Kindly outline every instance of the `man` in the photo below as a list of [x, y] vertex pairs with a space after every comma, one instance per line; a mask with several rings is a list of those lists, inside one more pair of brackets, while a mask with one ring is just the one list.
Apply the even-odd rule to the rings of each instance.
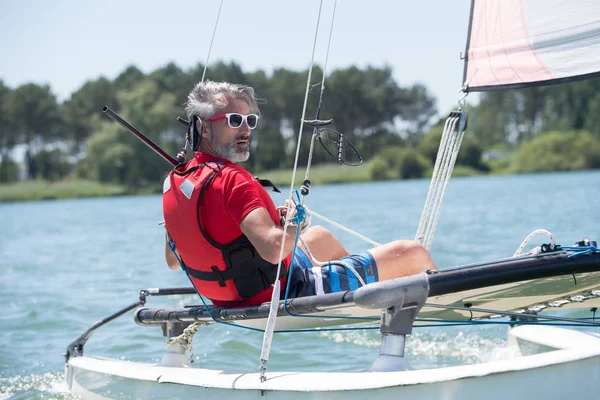
[[[290, 297], [310, 295], [357, 288], [358, 281], [354, 273], [343, 265], [350, 265], [366, 283], [414, 274], [436, 268], [428, 252], [416, 242], [399, 240], [376, 247], [364, 253], [351, 256], [332, 233], [320, 226], [312, 227], [302, 234], [303, 244], [298, 246], [292, 257], [297, 226], [289, 226], [284, 237], [281, 216], [268, 193], [250, 173], [236, 163], [248, 160], [251, 131], [258, 126], [259, 112], [253, 88], [247, 86], [207, 81], [196, 85], [189, 94], [186, 109], [190, 125], [188, 137], [196, 153], [193, 159], [171, 172], [163, 187], [163, 208], [167, 233], [166, 259], [170, 268], [175, 269], [181, 265], [200, 294], [212, 300], [213, 304], [220, 306], [252, 305], [270, 301], [282, 244], [284, 249], [280, 278], [282, 287], [285, 291], [288, 268], [294, 260]], [[316, 261], [334, 261], [326, 266], [312, 268]]]

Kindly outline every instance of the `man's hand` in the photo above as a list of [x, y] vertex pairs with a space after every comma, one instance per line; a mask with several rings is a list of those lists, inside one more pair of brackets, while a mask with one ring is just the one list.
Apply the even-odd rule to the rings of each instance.
[[286, 217], [288, 209], [289, 206], [290, 210], [290, 220], [292, 219], [295, 214], [295, 204], [289, 200], [285, 200], [284, 205], [282, 206], [277, 207], [277, 211], [279, 215], [280, 219], [280, 226], [284, 226], [286, 221]]
[[[290, 226], [296, 226], [296, 223], [292, 221], [296, 216], [296, 204], [292, 201], [286, 200], [284, 206], [276, 207], [279, 214], [281, 226], [284, 226], [288, 209], [288, 206], [290, 209], [290, 215], [288, 221]], [[309, 213], [305, 213], [304, 218], [300, 224], [300, 234], [303, 234], [310, 225], [311, 220], [311, 216]]]
[[169, 235], [167, 231], [165, 231], [165, 259], [169, 268], [173, 270], [179, 269], [180, 267], [179, 260], [178, 260], [176, 255], [175, 254], [171, 249], [168, 243], [170, 239]]

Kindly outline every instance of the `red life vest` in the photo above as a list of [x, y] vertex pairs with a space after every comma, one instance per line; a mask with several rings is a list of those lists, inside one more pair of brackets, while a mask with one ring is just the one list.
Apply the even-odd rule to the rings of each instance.
[[[214, 162], [199, 163], [195, 158], [185, 165], [176, 167], [169, 175], [165, 183], [167, 189], [163, 191], [163, 212], [168, 233], [175, 245], [183, 268], [199, 293], [212, 300], [231, 302], [242, 301], [272, 288], [277, 272], [277, 264], [272, 264], [263, 259], [249, 240], [243, 234], [232, 242], [225, 245], [220, 245], [207, 235], [202, 225], [200, 207], [204, 193], [218, 173], [225, 168], [233, 167], [233, 164]], [[286, 276], [287, 267], [282, 263], [280, 278]]]

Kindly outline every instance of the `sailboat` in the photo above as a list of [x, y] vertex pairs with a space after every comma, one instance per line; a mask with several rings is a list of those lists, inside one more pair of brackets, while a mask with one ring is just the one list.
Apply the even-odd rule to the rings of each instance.
[[[253, 307], [221, 308], [206, 304], [167, 308], [155, 308], [146, 306], [149, 297], [197, 293], [191, 288], [143, 289], [138, 300], [93, 325], [68, 346], [65, 356], [65, 377], [70, 390], [87, 398], [218, 398], [362, 399], [371, 396], [381, 399], [504, 399], [512, 394], [506, 389], [518, 388], [520, 398], [537, 399], [570, 398], [596, 398], [600, 390], [600, 321], [595, 319], [595, 312], [600, 304], [600, 253], [594, 240], [586, 237], [575, 238], [575, 246], [561, 246], [548, 231], [532, 232], [512, 257], [424, 272], [416, 275], [364, 285], [355, 290], [272, 302]], [[600, 74], [600, 4], [591, 0], [501, 0], [473, 0], [464, 61], [463, 92], [498, 90], [592, 78]], [[277, 372], [266, 369], [272, 333], [378, 323], [381, 334], [380, 354], [359, 372]], [[513, 357], [476, 364], [414, 370], [404, 357], [406, 338], [417, 325], [482, 324], [499, 318], [510, 319], [507, 344], [513, 352]], [[264, 332], [263, 351], [258, 370], [241, 372], [216, 369], [192, 368], [186, 353], [195, 332], [207, 325], [219, 323]], [[116, 319], [131, 312], [138, 327], [160, 328], [168, 340], [163, 358], [156, 364], [132, 362], [84, 354], [84, 346], [94, 333]], [[446, 121], [430, 187], [416, 237], [426, 248], [431, 245], [444, 196], [467, 124], [467, 113], [460, 106]], [[318, 117], [306, 123], [313, 126], [313, 140], [321, 141], [338, 162], [353, 164], [355, 150], [340, 133], [328, 130]], [[177, 162], [107, 107], [106, 112], [175, 166]], [[559, 309], [589, 310], [591, 318], [556, 317], [546, 311]], [[525, 254], [521, 253], [534, 234], [547, 234], [549, 241]], [[557, 327], [557, 323], [585, 326], [585, 331]]]

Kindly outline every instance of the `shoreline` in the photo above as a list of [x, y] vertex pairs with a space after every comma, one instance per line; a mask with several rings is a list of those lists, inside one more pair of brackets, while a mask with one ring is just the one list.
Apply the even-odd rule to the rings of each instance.
[[[130, 188], [124, 185], [108, 184], [93, 181], [70, 178], [57, 182], [52, 182], [39, 180], [31, 181], [24, 181], [8, 184], [0, 184], [0, 203], [8, 203], [32, 201], [45, 201], [71, 199], [141, 195], [160, 194], [162, 185], [157, 185], [141, 188]], [[342, 167], [335, 165], [320, 165], [311, 169], [310, 181], [312, 185], [350, 184], [354, 183], [396, 181], [404, 179], [376, 180], [371, 178], [368, 168], [350, 170], [354, 167]], [[517, 174], [513, 173], [482, 173], [469, 169], [456, 168], [451, 178], [480, 177], [489, 177], [507, 175], [521, 175], [597, 171], [593, 170], [560, 171]], [[292, 170], [282, 170], [280, 171], [268, 171], [253, 174], [263, 179], [268, 179], [281, 189], [290, 185]], [[304, 174], [297, 171], [295, 186], [299, 187], [304, 179]], [[429, 180], [431, 176], [430, 171], [426, 176], [417, 179]]]

